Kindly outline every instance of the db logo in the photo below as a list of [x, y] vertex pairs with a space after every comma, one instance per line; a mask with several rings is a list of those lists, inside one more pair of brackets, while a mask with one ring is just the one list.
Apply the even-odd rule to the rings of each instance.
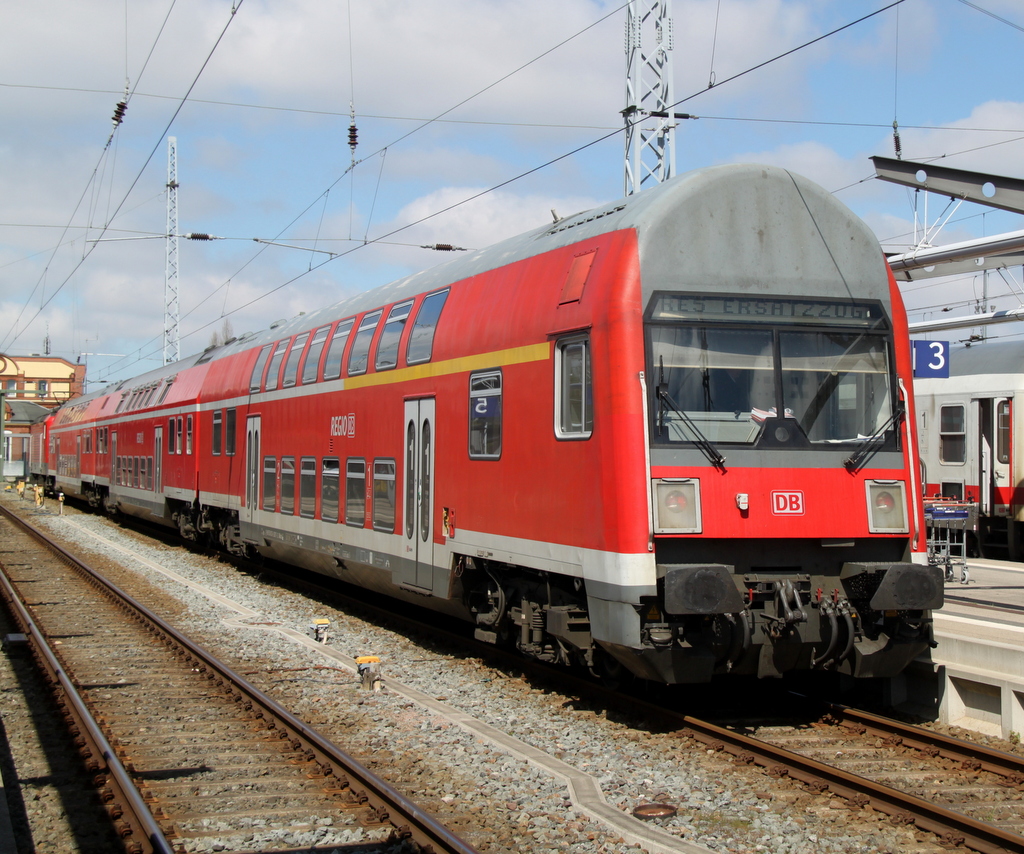
[[802, 491], [774, 491], [771, 493], [772, 509], [772, 513], [776, 515], [803, 515], [805, 511], [804, 504], [804, 497]]

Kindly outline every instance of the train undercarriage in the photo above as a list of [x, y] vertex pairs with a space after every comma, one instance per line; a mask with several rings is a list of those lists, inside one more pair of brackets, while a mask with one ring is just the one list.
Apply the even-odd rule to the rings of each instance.
[[[593, 630], [591, 612], [597, 602], [583, 579], [459, 554], [452, 556], [450, 599], [418, 597], [419, 604], [468, 617], [479, 640], [518, 649], [524, 655], [555, 664], [583, 668], [604, 679], [616, 681], [627, 673], [661, 683], [700, 683], [728, 674], [775, 678], [796, 671], [836, 672], [855, 677], [886, 677], [898, 674], [911, 660], [934, 644], [930, 611], [942, 605], [943, 581], [939, 567], [889, 560], [842, 560], [823, 571], [821, 561], [808, 560], [808, 572], [798, 567], [737, 566], [718, 563], [658, 563], [658, 592], [623, 605], [630, 612], [628, 639], [603, 637]], [[253, 558], [267, 552], [243, 537], [237, 511], [169, 498], [162, 517], [113, 500], [105, 487], [82, 491], [92, 507], [154, 518], [175, 529], [188, 542], [219, 548], [236, 556]], [[364, 577], [353, 582], [408, 599], [385, 572], [365, 566], [378, 580], [366, 585]], [[322, 572], [319, 556], [285, 558]], [[346, 579], [346, 572], [329, 572]]]
[[901, 562], [846, 562], [829, 578], [802, 573], [759, 573], [742, 575], [743, 593], [731, 568], [721, 564], [660, 565], [659, 593], [632, 604], [638, 628], [636, 644], [610, 643], [592, 636], [586, 587], [580, 580], [464, 557], [463, 585], [479, 639], [514, 646], [526, 655], [560, 664], [584, 666], [603, 677], [623, 669], [645, 679], [673, 683], [699, 683], [727, 673], [775, 678], [794, 671], [832, 671], [858, 677], [895, 676], [916, 656], [934, 645], [930, 610], [942, 605], [942, 576], [935, 567]]

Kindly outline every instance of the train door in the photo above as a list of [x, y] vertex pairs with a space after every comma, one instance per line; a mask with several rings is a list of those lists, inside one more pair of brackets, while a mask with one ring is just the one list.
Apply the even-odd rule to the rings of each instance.
[[1012, 432], [1012, 401], [1008, 396], [976, 399], [979, 429], [978, 462], [978, 502], [980, 517], [982, 549], [989, 556], [1001, 557], [1005, 554], [1010, 559], [1018, 559], [1019, 546], [1013, 521], [1013, 491], [1011, 438]]
[[435, 400], [431, 398], [405, 401], [405, 447], [403, 501], [404, 555], [406, 559], [402, 563], [401, 584], [431, 591], [433, 584], [433, 514], [434, 436]]
[[163, 426], [156, 426], [154, 429], [154, 490], [158, 495], [162, 494], [162, 466]]
[[1011, 431], [1011, 402], [1008, 397], [977, 399], [979, 420], [979, 493], [978, 499], [981, 512], [986, 516], [1007, 516], [1010, 510], [1012, 488], [1010, 439]]
[[246, 484], [244, 518], [253, 523], [255, 510], [260, 506], [261, 442], [261, 415], [247, 416], [246, 433]]

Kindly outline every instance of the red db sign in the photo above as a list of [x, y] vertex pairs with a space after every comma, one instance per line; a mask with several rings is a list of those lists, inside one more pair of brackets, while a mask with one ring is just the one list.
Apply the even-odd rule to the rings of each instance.
[[772, 513], [776, 515], [803, 515], [805, 511], [804, 504], [804, 497], [802, 491], [774, 491], [771, 493], [772, 509]]

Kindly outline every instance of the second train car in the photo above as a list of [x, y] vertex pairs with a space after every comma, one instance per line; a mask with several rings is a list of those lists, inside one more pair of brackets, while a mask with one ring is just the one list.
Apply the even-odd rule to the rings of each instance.
[[986, 557], [1015, 560], [1024, 559], [1024, 485], [1024, 455], [1016, 451], [1024, 440], [1023, 425], [1014, 416], [1015, 402], [1024, 391], [1024, 341], [1009, 338], [984, 341], [967, 347], [953, 347], [948, 353], [948, 378], [915, 379], [921, 442], [921, 456], [926, 495], [966, 505], [969, 547]]
[[905, 314], [876, 238], [849, 210], [812, 182], [780, 168], [739, 164], [694, 172], [612, 204], [566, 219], [72, 401], [55, 416], [48, 438], [54, 486], [108, 508], [177, 527], [184, 536], [298, 565], [468, 620], [482, 639], [515, 645], [528, 656], [669, 683], [705, 682], [722, 673], [772, 676], [821, 668], [864, 678], [896, 674], [932, 641], [930, 611], [943, 603], [941, 572], [926, 562]]

